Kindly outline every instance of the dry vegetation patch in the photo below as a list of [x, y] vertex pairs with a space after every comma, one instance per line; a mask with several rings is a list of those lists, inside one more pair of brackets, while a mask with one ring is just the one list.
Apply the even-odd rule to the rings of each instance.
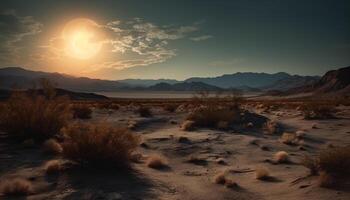
[[51, 160], [47, 162], [46, 161], [44, 168], [46, 173], [49, 174], [56, 174], [63, 170], [63, 168], [61, 162], [58, 160]]
[[89, 119], [91, 118], [92, 110], [89, 105], [83, 104], [76, 104], [71, 107], [71, 109], [73, 112], [73, 116], [74, 118], [83, 119]]
[[30, 96], [23, 93], [14, 93], [9, 100], [5, 103], [1, 113], [0, 114], [0, 126], [2, 130], [12, 135], [21, 139], [27, 139], [44, 140], [50, 138], [59, 133], [60, 129], [66, 125], [71, 116], [69, 110], [69, 102], [66, 98], [60, 97], [48, 97], [40, 95], [32, 95]]
[[289, 161], [289, 154], [287, 152], [283, 151], [281, 151], [277, 152], [274, 156], [274, 161], [277, 163], [288, 163]]
[[129, 166], [130, 157], [139, 144], [140, 138], [125, 128], [117, 128], [105, 123], [94, 124], [80, 123], [76, 123], [67, 127], [62, 131], [65, 137], [65, 140], [63, 144], [63, 156], [84, 165], [91, 165], [99, 167], [103, 167], [120, 166], [124, 167]]
[[267, 169], [268, 168], [263, 167], [259, 167], [255, 169], [255, 175], [256, 179], [263, 180], [265, 180], [269, 178], [270, 177], [269, 172]]
[[153, 155], [149, 156], [146, 162], [146, 165], [151, 168], [157, 169], [161, 169], [169, 167], [168, 166], [168, 161], [163, 157], [159, 155]]
[[350, 146], [346, 146], [344, 147], [340, 147], [328, 148], [320, 152], [319, 156], [310, 157], [312, 156], [305, 156], [301, 163], [310, 170], [311, 175], [320, 174], [319, 181], [320, 185], [326, 187], [334, 186], [334, 184], [342, 180], [350, 178]]
[[43, 145], [43, 150], [47, 153], [55, 154], [59, 154], [62, 153], [63, 150], [61, 144], [56, 141], [58, 140], [52, 139], [48, 139], [50, 140], [46, 140]]
[[308, 103], [303, 106], [302, 111], [305, 120], [306, 119], [310, 120], [313, 119], [330, 119], [335, 118], [335, 114], [337, 111], [333, 106], [324, 104], [320, 104], [315, 102], [310, 102], [312, 103]]
[[22, 196], [30, 194], [33, 192], [33, 187], [31, 182], [25, 179], [21, 178], [16, 178], [14, 179], [6, 180], [1, 183], [0, 188], [1, 193], [2, 193], [7, 196]]

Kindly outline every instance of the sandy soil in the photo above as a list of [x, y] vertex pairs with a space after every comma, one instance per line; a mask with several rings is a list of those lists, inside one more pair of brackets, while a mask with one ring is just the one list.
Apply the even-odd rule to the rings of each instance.
[[[0, 133], [0, 181], [17, 177], [28, 178], [34, 185], [35, 193], [26, 197], [28, 199], [158, 199], [185, 200], [205, 200], [282, 199], [345, 199], [350, 199], [350, 187], [343, 187], [335, 189], [328, 189], [317, 187], [316, 177], [307, 177], [308, 169], [298, 164], [304, 154], [314, 155], [331, 143], [335, 146], [350, 145], [350, 107], [342, 106], [337, 119], [327, 120], [304, 120], [299, 111], [280, 109], [273, 111], [260, 113], [266, 117], [280, 121], [287, 132], [302, 130], [306, 132], [304, 151], [297, 146], [290, 146], [279, 142], [280, 135], [267, 135], [256, 129], [239, 132], [199, 129], [191, 132], [181, 131], [179, 125], [184, 119], [186, 113], [179, 112], [169, 113], [160, 109], [154, 109], [154, 117], [148, 118], [141, 118], [131, 110], [125, 108], [112, 112], [101, 110], [95, 110], [91, 122], [105, 120], [117, 125], [133, 124], [135, 133], [141, 135], [144, 144], [137, 150], [145, 157], [155, 154], [163, 155], [169, 161], [169, 168], [158, 170], [149, 168], [143, 163], [135, 163], [131, 172], [114, 169], [106, 170], [84, 170], [72, 168], [64, 171], [58, 175], [45, 175], [43, 164], [48, 160], [61, 158], [47, 155], [37, 148], [28, 148], [18, 144], [13, 144], [6, 139], [6, 133]], [[213, 181], [215, 175], [223, 171], [239, 185], [234, 188], [228, 188]], [[291, 163], [285, 164], [274, 164], [267, 162], [277, 151], [285, 151], [289, 153], [291, 158]], [[264, 181], [256, 180], [254, 170], [259, 167], [265, 167], [270, 171], [271, 179]], [[188, 162], [190, 156], [199, 158], [199, 162]], [[179, 141], [179, 137], [187, 137], [187, 141]], [[256, 113], [262, 111], [253, 109]], [[7, 199], [1, 195], [0, 198]], [[306, 177], [296, 181], [301, 177]]]

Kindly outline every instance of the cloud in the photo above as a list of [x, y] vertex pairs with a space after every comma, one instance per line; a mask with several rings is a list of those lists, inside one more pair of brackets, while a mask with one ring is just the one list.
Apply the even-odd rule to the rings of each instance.
[[[176, 49], [170, 48], [169, 44], [173, 41], [189, 37], [192, 33], [196, 32], [200, 29], [196, 24], [189, 26], [160, 26], [150, 22], [148, 22], [140, 18], [135, 18], [127, 21], [118, 20], [114, 20], [107, 23], [98, 25], [99, 31], [103, 32], [105, 36], [104, 40], [102, 41], [103, 45], [104, 53], [110, 54], [105, 62], [95, 64], [87, 68], [89, 70], [94, 71], [105, 68], [122, 69], [139, 66], [145, 66], [164, 62], [173, 57], [176, 56]], [[52, 38], [47, 44], [40, 46], [48, 51], [43, 57], [49, 56], [52, 59], [64, 58], [64, 47], [55, 45], [56, 41], [62, 40], [61, 36]]]
[[26, 37], [35, 35], [41, 32], [43, 25], [37, 21], [31, 16], [19, 16], [15, 11], [11, 10], [10, 11], [6, 11], [0, 14], [0, 60], [5, 63], [10, 62], [14, 60], [17, 60], [20, 55], [20, 51], [25, 47], [22, 43]]
[[189, 38], [192, 40], [197, 42], [200, 41], [207, 40], [211, 38], [213, 38], [213, 36], [209, 35], [204, 35], [202, 36], [195, 37]]

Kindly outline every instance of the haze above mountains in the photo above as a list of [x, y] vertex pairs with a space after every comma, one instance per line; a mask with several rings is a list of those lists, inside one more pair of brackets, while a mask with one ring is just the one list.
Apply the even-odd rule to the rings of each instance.
[[315, 83], [321, 78], [317, 76], [309, 76], [291, 75], [287, 73], [281, 72], [273, 74], [264, 73], [242, 72], [231, 74], [226, 74], [221, 76], [204, 78], [195, 77], [180, 81], [172, 79], [159, 79], [155, 80], [151, 79], [128, 79], [115, 81], [109, 80], [94, 79], [83, 77], [76, 77], [64, 74], [33, 71], [28, 70], [18, 67], [10, 67], [0, 69], [0, 88], [5, 89], [16, 87], [24, 89], [33, 88], [33, 83], [42, 78], [48, 79], [57, 84], [57, 87], [70, 90], [77, 91], [93, 92], [108, 91], [146, 90], [153, 91], [183, 91], [216, 90], [239, 89], [245, 91], [263, 91], [276, 90], [283, 91]]

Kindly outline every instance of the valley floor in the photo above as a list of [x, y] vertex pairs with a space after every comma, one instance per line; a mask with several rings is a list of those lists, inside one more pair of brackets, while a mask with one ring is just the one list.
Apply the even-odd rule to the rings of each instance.
[[[335, 146], [350, 145], [350, 107], [341, 106], [337, 119], [323, 120], [304, 120], [299, 111], [292, 109], [278, 109], [274, 111], [262, 112], [268, 118], [277, 120], [282, 123], [286, 132], [294, 132], [303, 129], [306, 133], [303, 147], [286, 145], [280, 142], [280, 135], [268, 135], [254, 129], [242, 132], [225, 131], [206, 129], [199, 129], [189, 132], [180, 130], [179, 126], [184, 120], [186, 113], [182, 112], [169, 113], [154, 107], [154, 117], [146, 118], [141, 118], [131, 110], [123, 107], [117, 111], [109, 112], [105, 110], [94, 110], [93, 117], [91, 123], [102, 120], [111, 122], [115, 124], [133, 124], [135, 133], [141, 135], [143, 143], [137, 151], [145, 157], [156, 154], [165, 157], [169, 164], [169, 168], [158, 170], [147, 167], [144, 162], [133, 163], [134, 170], [130, 172], [117, 170], [68, 170], [56, 175], [46, 176], [42, 164], [51, 159], [60, 159], [60, 157], [53, 157], [45, 154], [38, 148], [27, 148], [22, 145], [17, 145], [7, 141], [5, 133], [1, 133], [0, 144], [0, 181], [10, 178], [24, 177], [34, 182], [35, 192], [26, 199], [130, 199], [211, 200], [219, 200], [270, 199], [274, 200], [287, 199], [310, 199], [325, 200], [334, 199], [343, 200], [350, 199], [350, 187], [345, 186], [334, 189], [321, 188], [317, 184], [317, 177], [308, 176], [308, 169], [298, 163], [304, 155], [315, 155], [322, 149], [331, 144]], [[238, 184], [238, 187], [230, 188], [214, 183], [214, 176], [223, 171]], [[269, 161], [277, 151], [287, 151], [291, 158], [291, 162], [286, 164], [273, 164]], [[269, 169], [271, 179], [264, 181], [256, 179], [254, 170], [260, 166]], [[199, 158], [200, 162], [188, 162], [190, 157]], [[259, 113], [261, 111], [254, 108], [249, 108]]]

